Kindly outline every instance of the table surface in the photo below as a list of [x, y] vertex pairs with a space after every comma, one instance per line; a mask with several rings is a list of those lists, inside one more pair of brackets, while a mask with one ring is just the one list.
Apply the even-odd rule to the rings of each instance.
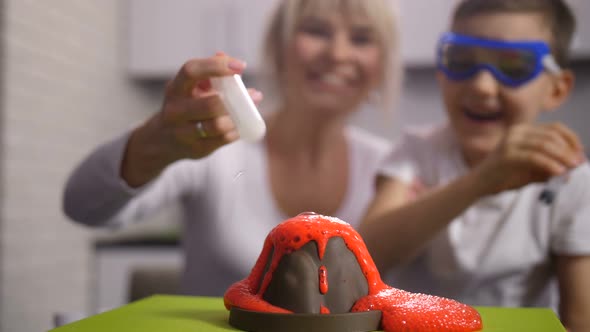
[[[161, 295], [155, 295], [106, 312], [51, 330], [50, 332], [62, 332], [77, 331], [92, 332], [97, 331], [124, 332], [144, 332], [157, 331], [180, 332], [209, 331], [213, 332], [228, 331], [237, 331], [228, 324], [229, 313], [224, 307], [222, 298]], [[476, 307], [482, 316], [485, 332], [565, 332], [565, 330], [552, 310], [539, 308], [512, 308]]]

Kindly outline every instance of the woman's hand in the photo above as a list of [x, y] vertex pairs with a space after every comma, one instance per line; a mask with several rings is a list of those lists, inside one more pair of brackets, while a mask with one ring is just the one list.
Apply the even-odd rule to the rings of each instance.
[[[205, 157], [217, 149], [240, 138], [233, 122], [226, 111], [218, 92], [211, 88], [210, 78], [242, 73], [246, 65], [241, 61], [220, 53], [210, 58], [190, 60], [183, 65], [173, 80], [167, 84], [164, 101], [161, 111], [148, 120], [145, 124], [135, 129], [129, 140], [121, 168], [121, 176], [132, 188], [146, 183], [159, 174], [166, 166], [175, 161], [187, 158], [197, 159]], [[250, 89], [250, 95], [257, 103], [262, 97], [261, 93]]]
[[570, 129], [559, 123], [550, 124], [530, 124], [514, 126], [506, 135], [496, 150], [474, 169], [484, 195], [497, 193], [507, 190], [515, 189], [534, 182], [543, 182], [554, 176], [558, 176], [583, 163], [585, 159], [582, 145], [576, 134]]

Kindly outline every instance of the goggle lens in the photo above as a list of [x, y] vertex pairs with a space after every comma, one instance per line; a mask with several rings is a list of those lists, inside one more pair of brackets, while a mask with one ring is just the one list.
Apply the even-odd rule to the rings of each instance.
[[446, 34], [439, 45], [438, 65], [451, 79], [460, 80], [469, 78], [481, 69], [489, 69], [496, 79], [505, 84], [512, 86], [518, 86], [537, 76], [543, 69], [542, 58], [550, 55], [548, 47], [544, 42], [507, 42], [483, 39], [453, 34]]
[[477, 61], [474, 59], [472, 47], [457, 45], [448, 44], [443, 47], [442, 64], [450, 71], [458, 75], [466, 75], [473, 71], [477, 65]]

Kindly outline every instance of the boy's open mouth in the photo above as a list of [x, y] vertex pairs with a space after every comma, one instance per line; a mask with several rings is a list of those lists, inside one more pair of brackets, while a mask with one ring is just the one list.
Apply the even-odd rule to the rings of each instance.
[[467, 108], [463, 108], [463, 112], [468, 119], [479, 122], [491, 122], [500, 120], [503, 116], [503, 112], [499, 111], [489, 112], [480, 112], [472, 110]]

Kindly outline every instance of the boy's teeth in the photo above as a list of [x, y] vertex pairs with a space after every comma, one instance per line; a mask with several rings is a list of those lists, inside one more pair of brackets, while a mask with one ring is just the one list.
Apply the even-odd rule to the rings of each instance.
[[344, 85], [345, 83], [343, 79], [335, 75], [331, 74], [326, 74], [321, 76], [321, 80], [324, 82], [334, 85]]

